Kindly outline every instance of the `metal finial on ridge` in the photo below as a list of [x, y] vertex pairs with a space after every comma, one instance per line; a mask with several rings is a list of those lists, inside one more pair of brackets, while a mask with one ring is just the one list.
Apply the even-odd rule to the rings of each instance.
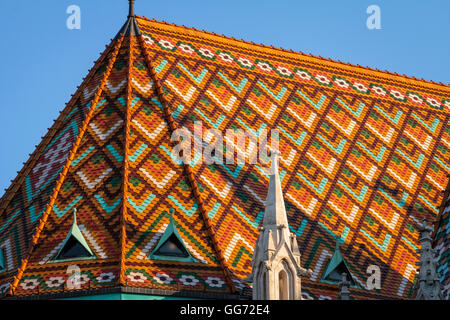
[[278, 174], [279, 166], [279, 160], [280, 154], [278, 150], [271, 150], [271, 164], [270, 175], [273, 175]]
[[129, 13], [128, 17], [133, 17], [135, 16], [134, 11], [134, 6], [135, 0], [129, 0]]
[[125, 23], [116, 36], [115, 39], [120, 39], [121, 36], [130, 36], [128, 35], [138, 36], [141, 34], [134, 11], [134, 6], [135, 0], [129, 0], [129, 13], [127, 21]]

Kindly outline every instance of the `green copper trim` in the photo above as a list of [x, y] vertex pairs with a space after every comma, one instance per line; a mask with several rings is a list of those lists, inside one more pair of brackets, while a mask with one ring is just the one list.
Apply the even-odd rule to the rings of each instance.
[[[174, 210], [172, 207], [170, 210], [170, 222], [163, 235], [159, 241], [157, 245], [152, 251], [148, 257], [149, 259], [156, 260], [176, 261], [185, 262], [198, 262], [198, 260], [194, 258], [186, 247], [176, 227], [175, 223], [173, 219], [173, 214]], [[181, 244], [188, 254], [188, 257], [176, 257], [159, 255], [155, 254], [159, 249], [159, 248], [165, 244], [173, 234]]]
[[[69, 232], [64, 241], [62, 246], [58, 252], [52, 260], [52, 262], [61, 262], [81, 260], [86, 260], [95, 259], [97, 258], [89, 246], [79, 228], [77, 224], [76, 210], [74, 207], [73, 212], [73, 223], [71, 228]], [[91, 256], [78, 257], [67, 259], [59, 259], [57, 258], [63, 250], [71, 237], [74, 237], [86, 250], [90, 255]]]
[[5, 261], [4, 250], [0, 248], [0, 273], [6, 271]]
[[195, 298], [177, 297], [169, 296], [151, 295], [141, 294], [119, 293], [112, 293], [110, 294], [96, 295], [65, 298], [55, 299], [56, 300], [204, 300], [206, 299]]
[[352, 274], [350, 271], [349, 265], [343, 257], [340, 251], [339, 245], [339, 241], [337, 241], [336, 244], [336, 248], [334, 253], [326, 268], [324, 273], [323, 273], [321, 278], [321, 282], [332, 284], [336, 284], [336, 282], [325, 279], [342, 263], [343, 263], [348, 274], [350, 275], [351, 279], [347, 279], [352, 283], [351, 287], [356, 288], [360, 288], [356, 283]]

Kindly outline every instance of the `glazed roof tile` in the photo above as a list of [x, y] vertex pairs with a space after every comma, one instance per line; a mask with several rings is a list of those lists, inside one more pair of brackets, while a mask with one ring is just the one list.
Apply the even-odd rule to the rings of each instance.
[[[131, 17], [142, 33], [136, 36], [124, 29], [125, 36], [112, 41], [0, 201], [0, 245], [7, 253], [7, 271], [0, 274], [0, 290], [16, 296], [67, 290], [67, 263], [51, 263], [71, 225], [70, 211], [77, 207], [79, 228], [98, 259], [77, 262], [83, 276], [82, 287], [118, 285], [179, 290], [249, 294], [249, 288], [240, 281], [251, 272], [251, 258], [263, 212], [269, 177], [261, 165], [207, 165], [195, 159], [186, 165], [174, 162], [169, 151], [175, 146], [169, 137], [176, 129], [184, 127], [193, 131], [194, 120], [202, 120], [204, 128], [254, 130], [258, 135], [265, 129], [278, 129], [280, 133], [280, 173], [291, 231], [297, 235], [303, 266], [313, 270], [312, 278], [303, 280], [305, 298], [337, 299], [339, 287], [319, 281], [334, 251], [335, 237], [342, 239], [341, 252], [361, 288], [351, 291], [356, 298], [381, 299], [412, 298], [418, 242], [417, 223], [424, 217], [437, 219], [443, 196], [441, 191], [448, 184], [450, 136], [450, 88], [446, 85], [229, 38], [224, 36], [139, 17]], [[156, 261], [147, 258], [168, 225], [170, 208], [175, 209], [174, 220], [187, 249], [199, 262]], [[379, 265], [382, 276], [382, 289], [368, 291], [366, 270], [369, 265]], [[442, 257], [448, 250], [440, 239], [448, 239], [447, 227], [440, 227], [437, 237]], [[449, 265], [440, 271], [446, 282]], [[441, 226], [449, 216], [440, 214]]]

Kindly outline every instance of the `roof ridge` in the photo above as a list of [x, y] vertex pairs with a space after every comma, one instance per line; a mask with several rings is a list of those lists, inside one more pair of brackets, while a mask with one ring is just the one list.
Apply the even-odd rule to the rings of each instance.
[[116, 43], [110, 49], [114, 48], [113, 52], [103, 77], [96, 91], [89, 111], [84, 120], [81, 128], [76, 140], [73, 144], [71, 150], [62, 170], [59, 175], [58, 179], [49, 201], [46, 206], [46, 208], [41, 217], [32, 239], [29, 249], [24, 259], [22, 259], [21, 264], [11, 285], [8, 292], [9, 295], [14, 295], [15, 288], [17, 287], [24, 273], [28, 263], [28, 259], [30, 258], [33, 251], [47, 220], [60, 189], [69, 169], [70, 165], [74, 158], [89, 123], [94, 113], [97, 104], [103, 91], [121, 47], [124, 36], [119, 41], [113, 40]]
[[128, 179], [129, 166], [128, 161], [129, 143], [130, 128], [131, 94], [132, 90], [131, 83], [131, 69], [133, 62], [133, 48], [132, 43], [133, 35], [131, 34], [127, 37], [128, 41], [128, 49], [127, 47], [128, 59], [127, 84], [125, 113], [124, 142], [124, 148], [123, 169], [123, 177], [122, 183], [123, 187], [122, 192], [122, 207], [120, 220], [121, 226], [121, 251], [119, 271], [119, 284], [126, 285], [125, 274], [125, 259], [126, 237], [127, 237], [126, 230], [126, 221], [125, 217], [127, 213], [127, 209]]
[[136, 16], [129, 16], [127, 20], [120, 30], [119, 31], [116, 36], [115, 39], [119, 39], [123, 35], [127, 36], [131, 35], [135, 36], [141, 34], [136, 18]]
[[[189, 165], [188, 165], [183, 161], [184, 172], [191, 187], [195, 199], [198, 205], [198, 210], [200, 211], [205, 227], [206, 231], [219, 262], [219, 264], [224, 274], [227, 283], [233, 293], [237, 292], [236, 288], [232, 280], [230, 271], [224, 258], [222, 251], [214, 234], [214, 230], [211, 224], [207, 213], [204, 207], [196, 181]], [[156, 75], [146, 48], [142, 33], [138, 37], [138, 42], [141, 49], [150, 74], [150, 78], [154, 81], [157, 96], [163, 108], [162, 109], [169, 127], [170, 133], [176, 130], [175, 122], [169, 109], [168, 105], [164, 99], [160, 83]]]
[[[343, 68], [345, 67], [348, 72], [348, 68], [355, 69], [354, 72], [367, 73], [377, 73], [379, 78], [383, 78], [382, 75], [386, 78], [394, 78], [390, 81], [405, 82], [411, 85], [410, 81], [421, 83], [414, 85], [421, 87], [420, 84], [424, 84], [439, 87], [434, 90], [441, 90], [445, 92], [450, 92], [450, 83], [447, 84], [431, 80], [425, 80], [425, 79], [389, 71], [350, 63], [323, 57], [300, 51], [295, 51], [291, 49], [286, 49], [270, 45], [260, 44], [242, 39], [238, 39], [233, 37], [204, 30], [177, 24], [164, 21], [159, 21], [155, 19], [151, 19], [144, 16], [136, 16], [136, 18], [151, 22], [158, 23], [191, 31], [200, 32], [210, 36], [221, 38], [224, 40], [230, 40], [246, 45], [262, 49], [277, 51], [299, 56], [308, 59], [317, 59], [318, 61], [309, 61], [309, 62], [321, 64], [318, 62], [320, 61], [329, 63], [337, 64], [337, 66], [326, 65], [329, 67], [337, 69]], [[297, 57], [291, 57], [295, 59], [300, 59]], [[198, 34], [197, 37], [201, 38]]]

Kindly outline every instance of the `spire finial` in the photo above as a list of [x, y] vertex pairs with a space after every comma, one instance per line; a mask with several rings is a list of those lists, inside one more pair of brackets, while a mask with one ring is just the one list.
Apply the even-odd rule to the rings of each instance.
[[425, 216], [422, 220], [424, 228], [425, 227], [427, 226], [427, 222], [428, 222], [426, 217]]
[[170, 222], [173, 223], [173, 214], [175, 210], [172, 208], [169, 209], [170, 217]]
[[134, 6], [135, 0], [129, 0], [129, 13], [128, 17], [133, 17], [135, 16], [134, 11]]
[[278, 150], [271, 150], [271, 170], [270, 174], [273, 175], [277, 174], [279, 170], [279, 158], [280, 154]]

